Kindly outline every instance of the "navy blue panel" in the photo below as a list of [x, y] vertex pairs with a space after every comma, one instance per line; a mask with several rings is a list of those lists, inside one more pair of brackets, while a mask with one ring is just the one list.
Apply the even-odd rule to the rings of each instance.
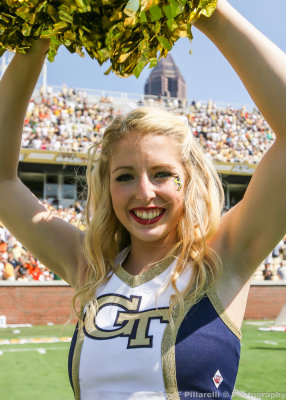
[[68, 368], [70, 384], [71, 384], [73, 391], [74, 391], [73, 383], [72, 378], [72, 367], [74, 351], [77, 339], [78, 329], [78, 323], [77, 323], [72, 339], [70, 348], [69, 352], [68, 363]]
[[[218, 315], [207, 296], [205, 296], [195, 305], [191, 308], [182, 323], [179, 329], [176, 341], [175, 349], [177, 382], [180, 399], [190, 398], [194, 399], [209, 398], [214, 399], [221, 398], [230, 400], [235, 384], [239, 362], [240, 354], [240, 341], [236, 335], [228, 328]], [[223, 380], [217, 389], [214, 383], [213, 378], [218, 369], [223, 379]]]

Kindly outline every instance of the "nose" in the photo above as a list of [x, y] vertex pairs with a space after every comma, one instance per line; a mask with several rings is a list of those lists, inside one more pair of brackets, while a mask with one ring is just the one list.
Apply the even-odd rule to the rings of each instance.
[[136, 199], [139, 200], [148, 201], [155, 198], [156, 196], [155, 190], [155, 186], [150, 180], [147, 174], [144, 174], [138, 178], [138, 181], [136, 187]]

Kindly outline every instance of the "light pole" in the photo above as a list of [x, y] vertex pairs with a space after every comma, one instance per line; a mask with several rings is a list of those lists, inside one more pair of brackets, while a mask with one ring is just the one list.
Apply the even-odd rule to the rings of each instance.
[[4, 74], [7, 67], [6, 59], [6, 55], [5, 53], [2, 57], [1, 70], [1, 78], [2, 78]]
[[8, 65], [11, 61], [13, 57], [14, 53], [9, 51], [6, 51], [1, 58], [2, 59], [1, 66], [1, 78], [2, 78]]
[[43, 95], [46, 99], [47, 93], [47, 59], [45, 59], [43, 67], [43, 73], [42, 71], [43, 75]]

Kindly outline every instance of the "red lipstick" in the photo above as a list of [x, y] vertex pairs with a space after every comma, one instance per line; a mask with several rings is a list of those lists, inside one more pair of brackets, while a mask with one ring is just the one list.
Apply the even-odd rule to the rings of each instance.
[[[133, 219], [137, 222], [142, 225], [149, 225], [153, 224], [157, 222], [162, 218], [166, 211], [164, 208], [158, 207], [137, 207], [130, 210], [129, 213]], [[147, 212], [150, 211], [154, 211], [152, 210], [156, 210], [160, 211], [160, 214], [156, 217], [152, 219], [143, 219], [137, 216], [134, 212], [135, 211], [143, 211]]]

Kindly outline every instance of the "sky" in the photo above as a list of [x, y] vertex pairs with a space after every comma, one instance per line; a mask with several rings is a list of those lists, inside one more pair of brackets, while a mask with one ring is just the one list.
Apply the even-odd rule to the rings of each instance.
[[[244, 87], [228, 63], [211, 41], [193, 27], [194, 40], [191, 44], [187, 38], [182, 38], [177, 41], [171, 52], [174, 59], [185, 79], [187, 87], [187, 97], [191, 100], [206, 101], [211, 98], [218, 103], [225, 103], [235, 105], [253, 105], [252, 101]], [[88, 55], [83, 58], [76, 54], [70, 54], [62, 45], [54, 62], [48, 64], [48, 85], [60, 86], [64, 84], [70, 87], [79, 88], [100, 89], [102, 90], [143, 94], [145, 82], [149, 75], [151, 69], [145, 68], [138, 80], [134, 77], [121, 78], [112, 73], [106, 77], [104, 73], [109, 67], [108, 63], [100, 67], [96, 60], [92, 60]], [[268, 37], [282, 49], [286, 52], [286, 26], [285, 22], [286, 10], [286, 0], [229, 0], [231, 4]], [[188, 54], [192, 48], [192, 55]]]

